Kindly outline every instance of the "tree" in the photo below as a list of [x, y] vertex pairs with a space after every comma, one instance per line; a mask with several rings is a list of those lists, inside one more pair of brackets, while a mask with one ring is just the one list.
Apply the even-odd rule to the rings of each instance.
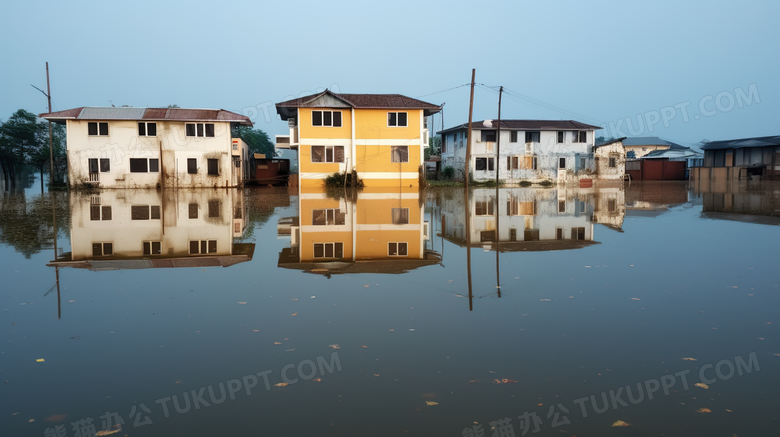
[[259, 129], [254, 129], [244, 126], [240, 126], [234, 130], [234, 136], [242, 139], [248, 145], [251, 152], [265, 154], [268, 158], [276, 156], [276, 151], [275, 144], [272, 142], [267, 133]]
[[431, 155], [432, 156], [436, 156], [441, 154], [441, 146], [442, 140], [441, 136], [433, 136], [429, 138], [429, 147], [424, 150], [424, 156], [425, 160], [429, 159]]
[[17, 172], [26, 161], [28, 157], [33, 155], [41, 148], [44, 140], [48, 148], [47, 131], [43, 132], [35, 114], [19, 109], [9, 119], [0, 126], [0, 167], [3, 171], [7, 186], [14, 185]]
[[170, 109], [173, 108], [181, 108], [176, 104], [170, 104], [166, 107]]

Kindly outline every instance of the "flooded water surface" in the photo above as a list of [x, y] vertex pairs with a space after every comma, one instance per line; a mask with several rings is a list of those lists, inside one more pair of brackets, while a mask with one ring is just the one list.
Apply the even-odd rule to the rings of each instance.
[[2, 435], [10, 436], [179, 435], [466, 436], [575, 435], [754, 436], [779, 434], [776, 394], [780, 366], [778, 245], [780, 241], [780, 185], [763, 184], [690, 188], [687, 183], [638, 183], [616, 188], [475, 188], [467, 195], [459, 188], [366, 190], [354, 196], [305, 189], [199, 190], [118, 190], [40, 194], [31, 189], [0, 198], [1, 320]]

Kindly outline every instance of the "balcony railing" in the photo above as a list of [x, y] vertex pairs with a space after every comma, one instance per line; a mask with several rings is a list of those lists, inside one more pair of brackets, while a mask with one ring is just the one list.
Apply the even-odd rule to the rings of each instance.
[[89, 173], [89, 182], [92, 183], [99, 183], [100, 181], [100, 173]]

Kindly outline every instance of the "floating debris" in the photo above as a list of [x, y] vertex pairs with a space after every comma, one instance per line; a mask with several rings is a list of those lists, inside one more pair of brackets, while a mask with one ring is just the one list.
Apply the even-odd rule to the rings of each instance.
[[696, 383], [695, 386], [698, 387], [705, 389], [709, 389], [709, 386], [707, 384], [703, 383]]
[[290, 384], [286, 383], [283, 382], [281, 383], [274, 384], [275, 387], [284, 387]]
[[699, 408], [701, 409], [696, 410], [696, 412], [701, 413], [711, 413], [711, 410], [707, 408]]
[[632, 425], [628, 423], [621, 420], [618, 420], [612, 424], [612, 427], [627, 427]]
[[681, 358], [682, 360], [687, 361], [697, 361], [697, 359], [688, 357], [684, 358]]
[[327, 347], [329, 347], [335, 350], [340, 349], [340, 346], [337, 344], [332, 344]]
[[430, 401], [426, 401], [426, 405], [429, 406], [433, 406], [440, 405], [436, 402]]

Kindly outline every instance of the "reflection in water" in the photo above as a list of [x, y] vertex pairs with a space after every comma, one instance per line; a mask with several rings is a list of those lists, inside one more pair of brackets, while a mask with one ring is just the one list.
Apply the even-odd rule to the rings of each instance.
[[278, 231], [280, 235], [290, 235], [290, 247], [283, 249], [279, 256], [278, 266], [328, 276], [334, 274], [357, 273], [402, 273], [418, 268], [440, 263], [442, 257], [429, 246], [429, 223], [424, 220], [424, 209], [418, 190], [365, 190], [357, 194], [355, 201], [330, 195], [323, 190], [306, 187], [299, 196], [299, 217], [287, 217], [279, 220]]
[[780, 224], [780, 185], [776, 182], [728, 181], [722, 183], [718, 179], [706, 184], [697, 184], [695, 188], [696, 194], [700, 196], [703, 204], [702, 217], [774, 225]]
[[234, 237], [241, 237], [246, 226], [247, 213], [241, 191], [233, 190], [138, 190], [70, 191], [70, 229], [71, 251], [56, 258], [49, 266], [82, 268], [97, 271], [101, 270], [220, 266], [225, 267], [251, 260], [255, 244], [234, 244]]
[[444, 238], [460, 246], [474, 246], [502, 252], [563, 250], [581, 248], [598, 243], [594, 238], [593, 224], [598, 223], [622, 232], [622, 225], [625, 214], [625, 193], [621, 188], [589, 189], [511, 188], [498, 190], [490, 189], [474, 189], [469, 197], [469, 219], [464, 221], [464, 198], [444, 195], [439, 201], [442, 208], [441, 219], [441, 233]]

